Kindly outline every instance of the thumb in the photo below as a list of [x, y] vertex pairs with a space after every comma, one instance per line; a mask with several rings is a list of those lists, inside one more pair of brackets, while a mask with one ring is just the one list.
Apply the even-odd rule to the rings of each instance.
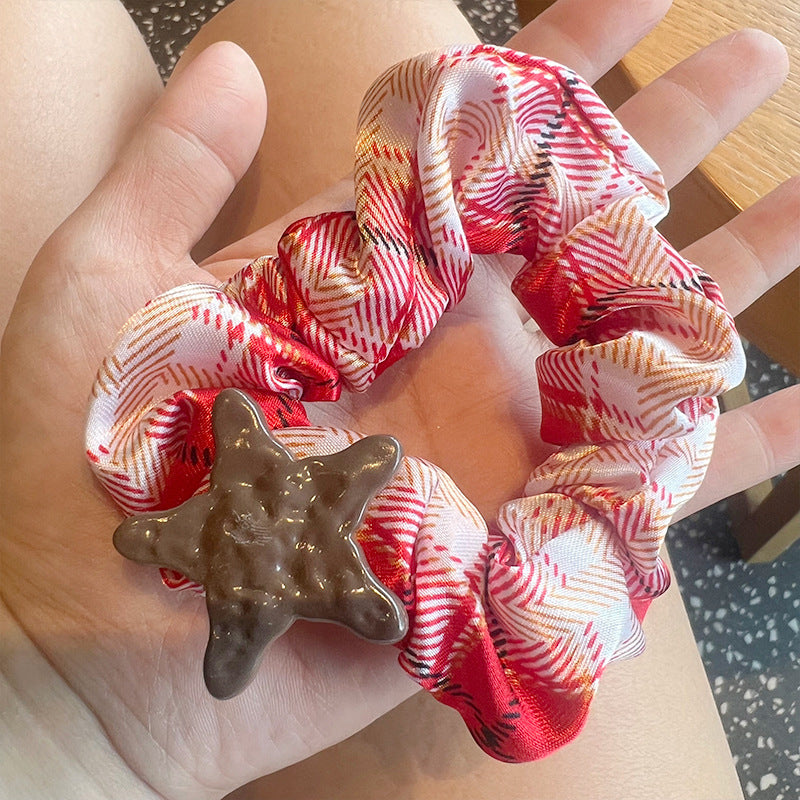
[[69, 392], [82, 398], [111, 339], [129, 315], [161, 291], [186, 281], [210, 279], [190, 261], [189, 250], [205, 231], [256, 154], [266, 119], [266, 95], [259, 73], [247, 54], [234, 44], [223, 41], [201, 53], [175, 81], [171, 82], [95, 190], [46, 242], [27, 274], [3, 341], [3, 372], [13, 375], [19, 383], [31, 382], [37, 373], [43, 389], [49, 387], [60, 396]]
[[118, 326], [156, 291], [199, 276], [191, 271], [190, 250], [207, 229], [257, 152], [266, 120], [266, 94], [256, 67], [243, 50], [231, 42], [220, 42], [202, 52], [175, 81], [171, 81], [110, 170], [87, 199], [49, 240], [32, 266], [20, 297], [23, 305], [67, 307], [87, 313], [106, 307], [110, 288], [124, 313], [114, 324]]
[[206, 49], [175, 81], [170, 82], [130, 143], [87, 202], [78, 210], [76, 224], [92, 223], [126, 252], [167, 263], [184, 258], [204, 233], [252, 161], [260, 143], [266, 118], [266, 94], [258, 70], [247, 54], [232, 42], [220, 42]]

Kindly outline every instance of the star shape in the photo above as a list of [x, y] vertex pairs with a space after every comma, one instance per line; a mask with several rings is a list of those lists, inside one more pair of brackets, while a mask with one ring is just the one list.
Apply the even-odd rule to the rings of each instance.
[[114, 545], [122, 555], [139, 563], [174, 569], [204, 587], [210, 628], [204, 663], [204, 678], [211, 695], [224, 700], [241, 692], [252, 678], [268, 643], [288, 629], [295, 619], [329, 621], [343, 624], [364, 638], [385, 644], [401, 640], [408, 630], [408, 619], [401, 601], [376, 579], [354, 537], [370, 499], [392, 478], [401, 461], [401, 445], [391, 436], [369, 436], [334, 454], [296, 459], [273, 437], [257, 404], [246, 393], [228, 388], [219, 394], [213, 407], [213, 431], [216, 449], [208, 493], [193, 497], [174, 509], [130, 517], [115, 530]]

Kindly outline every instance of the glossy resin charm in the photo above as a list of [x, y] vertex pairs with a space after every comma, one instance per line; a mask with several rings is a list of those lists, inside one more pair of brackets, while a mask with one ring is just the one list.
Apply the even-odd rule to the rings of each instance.
[[208, 493], [193, 497], [175, 509], [128, 518], [115, 532], [114, 545], [122, 555], [135, 561], [174, 569], [204, 587], [211, 631], [204, 661], [205, 682], [212, 695], [223, 700], [240, 692], [251, 680], [266, 645], [299, 618], [338, 622], [368, 640], [391, 644], [403, 638], [409, 625], [404, 605], [374, 576], [354, 536], [370, 499], [388, 483], [401, 461], [400, 444], [390, 436], [369, 436], [334, 454], [296, 459], [272, 436], [259, 408], [244, 392], [230, 389], [221, 392], [214, 405], [213, 422], [216, 451]]

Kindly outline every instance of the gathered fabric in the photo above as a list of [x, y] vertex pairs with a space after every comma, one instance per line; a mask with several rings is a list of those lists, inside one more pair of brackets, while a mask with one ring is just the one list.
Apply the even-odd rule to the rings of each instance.
[[[715, 396], [742, 380], [744, 359], [734, 325], [714, 281], [678, 254], [653, 227], [668, 210], [667, 194], [659, 170], [583, 80], [562, 65], [502, 48], [481, 45], [449, 48], [405, 61], [380, 76], [364, 98], [359, 120], [355, 167], [355, 212], [332, 212], [295, 221], [282, 236], [276, 254], [257, 259], [220, 286], [195, 284], [177, 287], [152, 301], [127, 322], [97, 373], [87, 427], [87, 454], [95, 473], [122, 509], [129, 514], [170, 508], [205, 490], [214, 456], [210, 407], [223, 387], [242, 388], [258, 403], [279, 441], [298, 457], [339, 451], [360, 437], [354, 433], [309, 425], [302, 401], [335, 401], [342, 391], [365, 391], [380, 372], [423, 343], [443, 313], [462, 300], [478, 254], [523, 255], [524, 265], [509, 287], [554, 346], [537, 360], [543, 439], [559, 448], [532, 471], [523, 497], [504, 504], [490, 526], [441, 469], [410, 455], [370, 504], [357, 536], [373, 572], [406, 606], [410, 630], [398, 646], [403, 669], [440, 701], [458, 710], [479, 746], [499, 760], [523, 761], [541, 758], [574, 738], [583, 725], [605, 666], [643, 650], [642, 620], [649, 603], [670, 585], [659, 551], [671, 516], [699, 488], [711, 454], [718, 411]], [[173, 587], [193, 586], [181, 576], [164, 570], [164, 582]]]

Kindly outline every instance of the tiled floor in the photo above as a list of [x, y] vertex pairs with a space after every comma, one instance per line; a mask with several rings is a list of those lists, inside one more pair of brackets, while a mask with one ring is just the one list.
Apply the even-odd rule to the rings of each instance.
[[[772, 564], [750, 565], [739, 561], [737, 546], [731, 534], [727, 508], [724, 502], [672, 527], [667, 538], [678, 580], [728, 737], [746, 796], [767, 800], [798, 800], [800, 796], [800, 580], [800, 542]], [[168, 76], [180, 52], [201, 24], [227, 4], [226, 0], [124, 0], [145, 37], [164, 77]], [[513, 0], [459, 0], [463, 11], [483, 40], [501, 45], [517, 27]], [[752, 395], [764, 394], [793, 382], [793, 378], [751, 348], [748, 378]]]
[[746, 795], [771, 800], [796, 800], [800, 795], [800, 609], [800, 548], [796, 545], [774, 563], [749, 565], [740, 561], [724, 503], [716, 507], [673, 526], [667, 538], [679, 584]]
[[[667, 539], [677, 578], [735, 760], [745, 796], [768, 800], [798, 800], [800, 796], [800, 542], [795, 543], [783, 556], [768, 564], [747, 564], [738, 559], [738, 548], [732, 536], [725, 502], [672, 526]], [[748, 346], [748, 382], [751, 397], [761, 396], [796, 381], [785, 370], [770, 362], [752, 346]]]

